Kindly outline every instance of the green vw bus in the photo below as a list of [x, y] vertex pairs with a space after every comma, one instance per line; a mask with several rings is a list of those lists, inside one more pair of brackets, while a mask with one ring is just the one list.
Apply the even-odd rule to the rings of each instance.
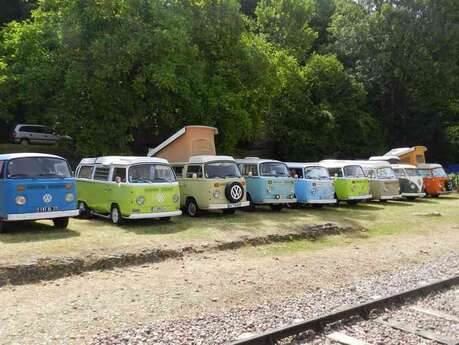
[[229, 156], [203, 155], [198, 156], [190, 156], [188, 163], [173, 163], [172, 165], [179, 180], [181, 197], [181, 205], [189, 216], [194, 217], [199, 215], [201, 210], [223, 210], [224, 213], [233, 214], [237, 208], [248, 207], [249, 203], [246, 198], [245, 180], [241, 175], [238, 167], [233, 157]]
[[173, 216], [181, 216], [179, 187], [174, 173], [166, 159], [147, 157], [110, 156], [94, 158], [86, 158], [81, 161], [76, 170], [78, 207], [81, 215], [90, 214], [99, 216], [109, 219], [116, 224], [120, 223], [123, 218], [130, 219], [160, 218], [166, 220]]
[[328, 169], [330, 176], [335, 177], [335, 187], [336, 199], [339, 201], [345, 201], [350, 204], [355, 204], [361, 201], [366, 201], [372, 198], [369, 187], [369, 180], [365, 176], [363, 169], [360, 165], [346, 161], [334, 160], [322, 160], [320, 165]]

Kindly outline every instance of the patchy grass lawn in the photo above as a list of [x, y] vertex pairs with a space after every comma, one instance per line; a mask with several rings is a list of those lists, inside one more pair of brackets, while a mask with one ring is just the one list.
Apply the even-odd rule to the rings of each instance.
[[[25, 262], [35, 258], [48, 257], [97, 255], [141, 250], [146, 248], [161, 247], [175, 248], [224, 240], [234, 240], [247, 236], [285, 233], [307, 224], [314, 224], [328, 222], [364, 227], [368, 231], [355, 234], [358, 240], [364, 240], [367, 236], [383, 235], [411, 231], [418, 232], [429, 231], [437, 227], [459, 227], [459, 196], [457, 194], [437, 199], [425, 199], [412, 202], [367, 203], [354, 206], [344, 206], [319, 209], [287, 209], [279, 213], [273, 213], [267, 208], [260, 208], [254, 213], [239, 212], [234, 215], [224, 215], [220, 213], [209, 213], [195, 219], [185, 216], [173, 219], [168, 223], [153, 220], [131, 221], [116, 227], [106, 220], [95, 218], [90, 220], [72, 219], [67, 231], [55, 230], [48, 221], [10, 224], [8, 232], [0, 235], [0, 264]], [[301, 241], [278, 244], [269, 247], [271, 251], [277, 251], [279, 255], [283, 252], [299, 251], [346, 243], [352, 239], [348, 236], [331, 236], [314, 241]], [[440, 212], [441, 216], [414, 216], [414, 214]]]

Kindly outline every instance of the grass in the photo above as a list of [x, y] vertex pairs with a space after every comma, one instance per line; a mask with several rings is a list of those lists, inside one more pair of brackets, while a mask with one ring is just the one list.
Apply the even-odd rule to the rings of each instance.
[[[353, 206], [332, 207], [320, 209], [289, 209], [277, 214], [262, 208], [253, 213], [239, 212], [234, 215], [224, 215], [220, 213], [209, 213], [194, 219], [186, 216], [178, 217], [167, 223], [153, 220], [133, 221], [127, 222], [120, 226], [114, 226], [107, 220], [95, 218], [90, 220], [72, 219], [67, 231], [55, 230], [49, 221], [9, 224], [8, 232], [0, 235], [0, 264], [28, 261], [34, 258], [69, 256], [81, 256], [105, 254], [128, 251], [139, 251], [146, 248], [161, 247], [171, 248], [210, 243], [217, 241], [238, 239], [244, 236], [261, 235], [276, 233], [284, 233], [308, 224], [328, 222], [335, 222], [345, 225], [364, 227], [367, 231], [356, 234], [356, 238], [342, 235], [331, 236], [313, 241], [296, 241], [260, 247], [261, 255], [278, 255], [298, 251], [319, 249], [328, 246], [334, 246], [362, 240], [371, 236], [381, 236], [404, 232], [417, 232], [428, 231], [439, 226], [453, 226], [459, 224], [459, 196], [455, 195], [437, 199], [425, 199], [413, 202], [370, 203]], [[442, 217], [414, 216], [413, 213], [426, 213], [438, 211]]]

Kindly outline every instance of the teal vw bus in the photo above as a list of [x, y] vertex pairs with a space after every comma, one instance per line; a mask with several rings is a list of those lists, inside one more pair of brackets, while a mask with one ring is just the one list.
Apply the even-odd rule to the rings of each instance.
[[295, 179], [289, 176], [288, 168], [286, 164], [277, 160], [261, 159], [257, 157], [246, 157], [248, 158], [236, 160], [242, 175], [245, 177], [247, 186], [247, 199], [250, 203], [249, 209], [253, 209], [257, 205], [269, 205], [273, 211], [279, 211], [288, 204], [296, 203], [295, 192]]

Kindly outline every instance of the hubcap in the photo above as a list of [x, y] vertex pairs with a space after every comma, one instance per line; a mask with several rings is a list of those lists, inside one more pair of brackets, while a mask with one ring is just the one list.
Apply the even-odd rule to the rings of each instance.
[[190, 204], [189, 202], [188, 210], [190, 215], [195, 215], [196, 211], [196, 206], [195, 204], [191, 202]]
[[80, 212], [84, 212], [86, 211], [85, 204], [82, 202], [79, 203], [79, 208]]
[[118, 223], [119, 217], [118, 209], [117, 208], [113, 208], [112, 211], [112, 219], [113, 223]]

